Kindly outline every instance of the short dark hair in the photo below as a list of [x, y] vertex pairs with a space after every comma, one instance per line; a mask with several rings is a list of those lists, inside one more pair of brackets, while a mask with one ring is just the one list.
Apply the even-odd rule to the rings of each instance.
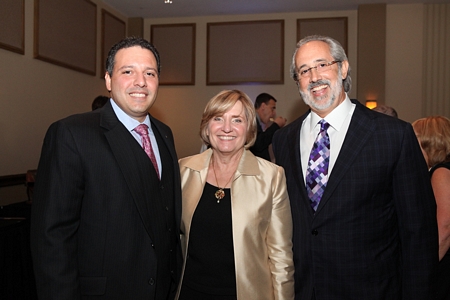
[[261, 106], [262, 102], [263, 103], [267, 104], [270, 100], [274, 100], [276, 102], [278, 101], [271, 95], [267, 93], [261, 93], [256, 97], [254, 105], [256, 110], [257, 109]]
[[97, 96], [92, 103], [91, 108], [92, 106], [92, 111], [102, 107], [106, 104], [109, 99], [109, 97], [101, 95], [99, 96]]
[[113, 45], [109, 51], [108, 56], [106, 60], [106, 64], [105, 69], [108, 73], [111, 78], [114, 67], [115, 61], [115, 57], [118, 51], [125, 48], [131, 48], [129, 47], [139, 46], [152, 52], [155, 57], [157, 64], [157, 68], [158, 76], [160, 73], [160, 58], [159, 54], [157, 50], [151, 43], [144, 39], [139, 37], [128, 37]]
[[384, 105], [379, 105], [372, 109], [375, 111], [388, 115], [393, 117], [398, 118], [398, 115], [395, 109], [392, 107]]

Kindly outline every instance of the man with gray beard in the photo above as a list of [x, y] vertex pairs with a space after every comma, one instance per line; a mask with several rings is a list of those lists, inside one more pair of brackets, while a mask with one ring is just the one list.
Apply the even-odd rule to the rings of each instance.
[[355, 299], [359, 300], [404, 299], [432, 299], [434, 278], [438, 262], [438, 245], [435, 201], [423, 156], [411, 125], [403, 121], [370, 110], [356, 100], [350, 100], [347, 94], [351, 88], [350, 66], [345, 52], [340, 44], [332, 38], [320, 36], [308, 36], [298, 42], [292, 59], [291, 74], [304, 101], [311, 108], [304, 115], [278, 131], [273, 138], [273, 148], [277, 164], [285, 168], [294, 226], [293, 241], [296, 299]]

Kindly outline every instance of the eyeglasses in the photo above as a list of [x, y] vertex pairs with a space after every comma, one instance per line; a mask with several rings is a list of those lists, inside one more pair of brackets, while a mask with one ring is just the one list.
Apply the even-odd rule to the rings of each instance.
[[333, 62], [326, 63], [322, 62], [317, 64], [316, 66], [308, 68], [308, 69], [299, 70], [297, 73], [297, 76], [305, 78], [311, 75], [311, 71], [312, 69], [316, 69], [316, 70], [319, 74], [327, 71], [330, 70], [330, 69], [333, 64], [339, 63], [342, 61], [331, 61]]

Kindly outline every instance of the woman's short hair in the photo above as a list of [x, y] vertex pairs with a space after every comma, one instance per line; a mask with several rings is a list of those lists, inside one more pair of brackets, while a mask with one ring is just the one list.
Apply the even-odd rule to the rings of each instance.
[[430, 117], [419, 119], [412, 123], [415, 133], [423, 150], [428, 155], [428, 165], [430, 168], [439, 163], [450, 161], [450, 121], [448, 118], [441, 116], [430, 116]]
[[257, 134], [256, 115], [253, 103], [250, 99], [244, 92], [237, 90], [223, 90], [212, 98], [208, 102], [204, 110], [200, 126], [200, 136], [202, 140], [208, 147], [211, 146], [208, 133], [208, 125], [210, 120], [214, 117], [222, 115], [232, 108], [237, 102], [241, 102], [243, 107], [244, 113], [247, 120], [247, 135], [244, 147], [246, 149], [250, 148], [255, 142]]

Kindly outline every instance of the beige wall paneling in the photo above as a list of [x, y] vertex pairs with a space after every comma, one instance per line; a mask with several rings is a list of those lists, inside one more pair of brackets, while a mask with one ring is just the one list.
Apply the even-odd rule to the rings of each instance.
[[424, 84], [423, 103], [423, 116], [442, 115], [450, 119], [450, 4], [425, 4], [424, 46], [424, 72], [423, 80]]
[[[160, 86], [157, 101], [150, 110], [152, 114], [168, 124], [173, 130], [178, 156], [183, 157], [198, 153], [201, 144], [198, 132], [201, 115], [207, 101], [221, 90], [234, 88], [241, 89], [253, 100], [260, 92], [267, 92], [277, 98], [277, 111], [279, 115], [287, 117], [289, 123], [308, 109], [301, 99], [295, 84], [289, 76], [289, 68], [296, 41], [297, 27], [297, 19], [314, 18], [348, 17], [348, 53], [353, 75], [357, 74], [357, 10], [341, 11], [301, 12], [247, 15], [230, 15], [171, 18], [144, 19], [144, 38], [150, 40], [150, 27], [155, 24], [173, 24], [196, 23], [196, 58], [195, 62], [196, 74], [196, 85]], [[0, 48], [0, 59], [2, 67], [9, 72], [0, 72], [0, 144], [0, 176], [23, 173], [27, 170], [37, 168], [42, 143], [46, 130], [51, 123], [72, 114], [89, 111], [93, 99], [98, 95], [107, 93], [104, 81], [100, 76], [93, 76], [33, 58], [34, 9], [35, 1], [27, 0], [25, 4], [25, 55], [20, 55]], [[285, 20], [284, 58], [284, 84], [226, 85], [206, 86], [207, 23], [216, 22], [230, 22], [272, 20]], [[101, 24], [101, 9], [105, 9], [126, 22], [127, 18], [118, 11], [104, 4], [102, 0], [91, 0], [97, 7], [97, 24]], [[101, 26], [97, 26], [97, 51], [96, 60], [97, 70], [101, 70], [105, 62], [101, 62]], [[351, 97], [356, 98], [357, 79], [355, 76]]]
[[102, 9], [102, 28], [101, 55], [102, 68], [99, 73], [101, 78], [104, 78], [104, 74], [107, 56], [109, 51], [112, 46], [121, 40], [126, 37], [126, 26], [125, 22], [111, 13], [104, 9]]
[[422, 94], [423, 89], [422, 85], [424, 32], [423, 30], [424, 8], [424, 4], [411, 4], [407, 5], [387, 5], [386, 36], [386, 56], [385, 87], [386, 89], [385, 104], [394, 108], [398, 112], [399, 118], [409, 122], [412, 122], [422, 116]]
[[161, 67], [160, 85], [195, 85], [195, 71], [196, 49], [195, 45], [196, 35], [196, 23], [190, 23], [188, 24], [151, 25], [151, 41], [158, 51], [162, 62]]
[[386, 4], [368, 4], [358, 6], [358, 85], [357, 98], [363, 105], [368, 100], [376, 100], [378, 104], [385, 104], [385, 77], [386, 55]]
[[[261, 92], [266, 92], [274, 96], [277, 100], [277, 114], [286, 118], [291, 122], [307, 111], [307, 107], [300, 97], [295, 83], [290, 77], [289, 70], [293, 53], [297, 40], [297, 19], [312, 18], [338, 18], [343, 17], [348, 18], [348, 57], [353, 70], [352, 75], [354, 85], [350, 94], [351, 98], [356, 98], [357, 78], [353, 76], [357, 75], [357, 63], [356, 59], [357, 45], [357, 10], [347, 11], [301, 12], [248, 15], [233, 15], [207, 16], [176, 18], [157, 18], [144, 20], [144, 37], [149, 39], [151, 35], [151, 25], [162, 24], [196, 23], [196, 85], [172, 86], [160, 86], [157, 99], [150, 111], [153, 115], [167, 124], [172, 128], [174, 135], [177, 152], [179, 157], [184, 157], [198, 153], [201, 147], [201, 143], [198, 132], [202, 113], [208, 100], [222, 90], [227, 89], [238, 89], [244, 91], [253, 101]], [[284, 58], [283, 62], [284, 74], [284, 84], [237, 84], [207, 85], [206, 69], [207, 45], [207, 23], [260, 21], [262, 20], [284, 20]], [[226, 47], [242, 48], [244, 46], [234, 43]], [[255, 55], [252, 51], [248, 56]], [[166, 62], [162, 60], [162, 66]]]
[[341, 44], [347, 54], [348, 50], [348, 17], [337, 17], [335, 18], [321, 18], [299, 19], [297, 21], [297, 39], [298, 41], [303, 38], [310, 35], [320, 35], [327, 36], [331, 37], [336, 40]]
[[143, 18], [137, 17], [135, 18], [129, 18], [128, 21], [128, 27], [127, 36], [144, 37], [143, 32]]
[[96, 11], [97, 5], [88, 0], [35, 0], [35, 28], [34, 51], [34, 57], [47, 62], [91, 75], [95, 75], [96, 71], [97, 19]]
[[24, 9], [24, 0], [0, 0], [0, 7], [3, 7], [0, 10], [0, 48], [6, 49], [20, 54], [24, 54]]
[[[20, 55], [14, 52], [0, 48], [0, 57], [1, 67], [4, 71], [0, 73], [0, 175], [23, 174], [28, 170], [37, 168], [41, 149], [44, 136], [48, 127], [57, 120], [73, 114], [90, 111], [93, 99], [98, 95], [107, 94], [104, 79], [96, 76], [64, 67], [35, 58], [33, 53], [35, 0], [26, 0], [24, 13], [25, 17], [24, 54]], [[97, 24], [101, 24], [101, 14], [100, 9], [104, 8], [125, 20], [123, 15], [104, 4], [102, 0], [92, 0], [97, 6], [96, 16]], [[97, 27], [95, 42], [97, 46], [96, 65], [98, 70], [100, 65], [101, 51], [101, 37], [100, 26]], [[76, 0], [80, 3], [85, 4], [85, 0]], [[63, 18], [61, 22], [69, 22]], [[66, 3], [68, 1], [58, 1]]]
[[207, 85], [221, 85], [252, 84], [256, 83], [263, 84], [284, 84], [284, 20], [268, 20], [265, 21], [227, 22], [207, 23]]

